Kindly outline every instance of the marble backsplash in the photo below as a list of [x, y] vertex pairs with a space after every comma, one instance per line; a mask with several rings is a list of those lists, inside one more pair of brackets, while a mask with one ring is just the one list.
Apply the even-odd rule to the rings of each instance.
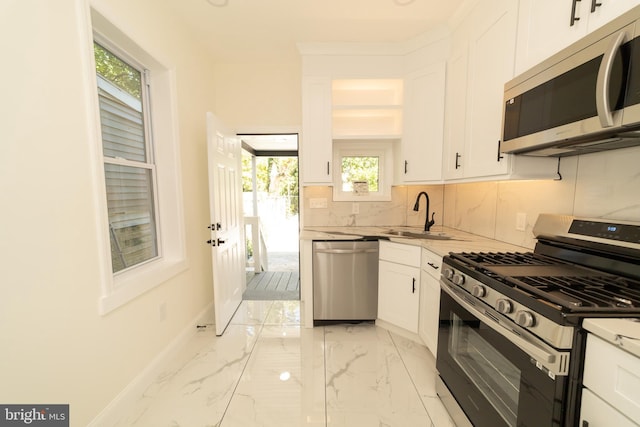
[[[427, 191], [430, 201], [430, 211], [435, 213], [435, 221], [437, 225], [443, 225], [444, 219], [444, 185], [430, 185], [428, 186], [393, 186], [391, 194], [393, 200], [384, 202], [333, 202], [332, 197], [332, 188], [322, 186], [304, 187], [302, 198], [304, 205], [301, 226], [398, 226], [424, 226], [426, 204], [423, 196], [420, 201], [420, 208], [418, 212], [412, 211], [416, 198], [420, 191]], [[311, 208], [311, 199], [327, 199], [327, 208]], [[353, 203], [358, 203], [359, 214], [353, 214]]]
[[[430, 210], [436, 213], [435, 223], [532, 249], [536, 245], [532, 230], [539, 213], [553, 213], [634, 221], [640, 221], [640, 147], [631, 148], [574, 157], [562, 158], [560, 168], [563, 180], [523, 181], [498, 181], [422, 186], [405, 186], [393, 187], [391, 202], [359, 202], [359, 214], [352, 214], [352, 202], [332, 202], [331, 187], [305, 187], [303, 197], [304, 204], [302, 226], [361, 226], [394, 225], [423, 226], [425, 218], [423, 198], [418, 214], [412, 210], [417, 194], [421, 191], [427, 191], [430, 197]], [[310, 198], [326, 198], [328, 203], [327, 209], [309, 209]], [[526, 217], [524, 231], [516, 230], [516, 219], [519, 213]]]

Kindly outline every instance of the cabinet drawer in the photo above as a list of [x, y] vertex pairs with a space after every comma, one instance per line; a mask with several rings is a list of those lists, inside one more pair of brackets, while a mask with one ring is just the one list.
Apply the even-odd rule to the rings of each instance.
[[421, 259], [421, 247], [385, 241], [380, 241], [379, 250], [379, 259], [401, 264], [416, 267], [420, 267]]
[[421, 269], [426, 272], [434, 278], [439, 280], [441, 272], [442, 257], [430, 251], [423, 248], [422, 250], [421, 263]]
[[608, 427], [612, 426], [621, 427], [639, 427], [637, 425], [608, 404], [592, 393], [587, 389], [583, 389], [580, 419], [580, 426], [597, 427]]
[[587, 340], [587, 347], [586, 352], [583, 384], [612, 406], [628, 417], [634, 420], [640, 420], [640, 363], [640, 359], [633, 355], [589, 333]]

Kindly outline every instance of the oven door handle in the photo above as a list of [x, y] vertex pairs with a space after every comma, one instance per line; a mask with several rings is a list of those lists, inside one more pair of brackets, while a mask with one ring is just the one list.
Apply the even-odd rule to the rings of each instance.
[[496, 312], [496, 315], [488, 315], [487, 311], [495, 311], [490, 308], [478, 309], [475, 304], [487, 305], [479, 301], [469, 301], [465, 291], [453, 286], [446, 282], [441, 281], [441, 288], [462, 307], [492, 329], [504, 337], [523, 351], [536, 361], [539, 368], [543, 367], [547, 369], [551, 377], [558, 375], [566, 375], [568, 371], [569, 354], [565, 352], [559, 352], [546, 344], [539, 342], [534, 342], [522, 337], [528, 337], [532, 335], [529, 332], [513, 323], [509, 321], [508, 325], [501, 321], [497, 316], [502, 316]]

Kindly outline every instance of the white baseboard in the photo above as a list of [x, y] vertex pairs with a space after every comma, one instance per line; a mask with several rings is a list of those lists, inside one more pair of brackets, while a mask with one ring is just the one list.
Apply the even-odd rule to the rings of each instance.
[[213, 301], [204, 309], [171, 341], [167, 347], [156, 356], [142, 372], [138, 375], [88, 424], [88, 427], [111, 427], [119, 421], [122, 415], [128, 413], [133, 407], [133, 405], [144, 392], [162, 372], [162, 371], [173, 358], [197, 332], [197, 325], [210, 325], [213, 321]]

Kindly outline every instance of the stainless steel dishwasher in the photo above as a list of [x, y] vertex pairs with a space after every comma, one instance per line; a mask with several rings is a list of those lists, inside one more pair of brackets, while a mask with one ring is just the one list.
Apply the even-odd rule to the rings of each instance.
[[323, 321], [350, 321], [373, 320], [377, 318], [378, 286], [378, 240], [364, 240], [352, 241], [313, 241], [313, 277], [314, 323], [319, 323]]

